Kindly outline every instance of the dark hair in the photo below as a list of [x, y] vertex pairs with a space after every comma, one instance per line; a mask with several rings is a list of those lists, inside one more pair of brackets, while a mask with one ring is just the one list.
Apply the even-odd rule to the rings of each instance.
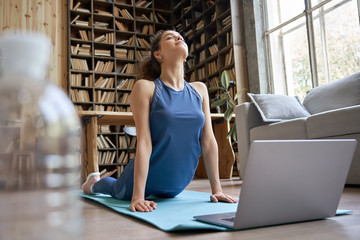
[[159, 50], [160, 48], [160, 42], [162, 35], [165, 31], [161, 30], [157, 32], [150, 38], [151, 51], [150, 56], [145, 57], [140, 63], [139, 67], [138, 78], [139, 79], [145, 79], [154, 81], [154, 80], [160, 76], [161, 72], [161, 68], [160, 64], [156, 58], [154, 56], [154, 52]]

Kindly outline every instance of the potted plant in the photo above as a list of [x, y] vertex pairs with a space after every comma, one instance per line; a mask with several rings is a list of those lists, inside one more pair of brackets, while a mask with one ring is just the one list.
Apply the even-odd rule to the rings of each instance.
[[[225, 70], [224, 70], [221, 75], [221, 86], [211, 87], [209, 88], [209, 92], [213, 92], [218, 91], [220, 92], [219, 99], [211, 103], [211, 107], [216, 107], [225, 106], [226, 109], [224, 113], [224, 118], [229, 124], [231, 120], [233, 115], [235, 106], [236, 106], [236, 101], [246, 89], [245, 88], [240, 90], [236, 93], [234, 97], [232, 97], [232, 95], [230, 91], [231, 87], [231, 85], [235, 83], [235, 81], [230, 79], [229, 73]], [[235, 143], [237, 141], [236, 128], [236, 123], [234, 122], [229, 131], [227, 135], [227, 138], [231, 137]]]

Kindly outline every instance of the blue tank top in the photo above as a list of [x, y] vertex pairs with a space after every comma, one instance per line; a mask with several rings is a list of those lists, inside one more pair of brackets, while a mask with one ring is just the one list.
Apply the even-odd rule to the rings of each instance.
[[198, 92], [188, 83], [184, 81], [185, 85], [183, 89], [179, 91], [175, 90], [163, 83], [158, 77], [155, 81], [155, 91], [150, 106], [150, 127], [152, 143], [152, 152], [149, 164], [149, 171], [147, 181], [147, 186], [163, 191], [182, 191], [190, 182], [193, 178], [198, 164], [198, 160], [201, 154], [201, 146], [200, 142], [205, 119], [202, 108], [202, 99]]

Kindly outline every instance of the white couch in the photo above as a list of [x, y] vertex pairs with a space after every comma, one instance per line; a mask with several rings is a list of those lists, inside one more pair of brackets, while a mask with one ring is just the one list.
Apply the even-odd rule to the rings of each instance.
[[294, 97], [271, 94], [248, 94], [253, 102], [246, 102], [235, 107], [239, 157], [237, 165], [241, 176], [244, 176], [250, 143], [255, 140], [290, 139], [357, 139], [358, 144], [346, 183], [360, 185], [360, 72], [340, 80], [315, 88], [309, 91], [302, 104]]

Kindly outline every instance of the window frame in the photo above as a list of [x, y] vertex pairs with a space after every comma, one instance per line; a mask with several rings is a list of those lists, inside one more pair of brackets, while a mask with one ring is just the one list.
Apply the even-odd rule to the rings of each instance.
[[[324, 23], [322, 18], [328, 13], [348, 2], [349, 0], [343, 0], [325, 11], [321, 14], [318, 15], [313, 18], [313, 12], [319, 9], [321, 11], [322, 7], [334, 0], [325, 0], [312, 7], [311, 6], [311, 0], [304, 0], [304, 11], [294, 16], [290, 19], [275, 26], [269, 29], [269, 24], [267, 10], [267, 0], [258, 0], [262, 18], [263, 34], [264, 48], [265, 48], [266, 70], [268, 89], [271, 93], [275, 93], [273, 67], [270, 44], [270, 34], [292, 23], [301, 18], [305, 17], [306, 32], [307, 38], [311, 77], [311, 88], [319, 86], [315, 44], [314, 27], [314, 20], [320, 18], [321, 29], [319, 34], [325, 34]], [[327, 47], [325, 43], [326, 39], [323, 39], [321, 47], [324, 54], [325, 70], [326, 82], [329, 82], [330, 78], [329, 63], [327, 52]], [[288, 95], [288, 86], [285, 78], [283, 78], [284, 84], [285, 94]], [[358, 18], [360, 24], [360, 0], [357, 0]], [[299, 24], [297, 28], [304, 26], [304, 24]], [[283, 61], [282, 64], [285, 72], [285, 64]]]

